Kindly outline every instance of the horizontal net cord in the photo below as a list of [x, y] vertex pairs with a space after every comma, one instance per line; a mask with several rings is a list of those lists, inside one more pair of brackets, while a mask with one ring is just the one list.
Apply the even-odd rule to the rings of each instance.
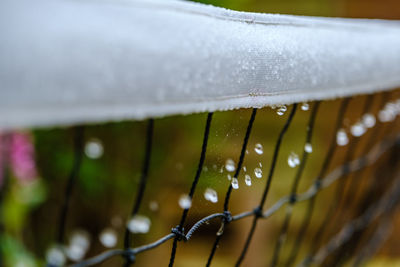
[[[342, 175], [342, 170], [344, 165], [339, 166], [329, 173], [323, 178], [321, 180], [317, 180], [308, 190], [301, 194], [296, 195], [293, 200], [293, 195], [283, 197], [268, 209], [261, 213], [259, 219], [266, 219], [270, 217], [286, 204], [292, 201], [293, 204], [311, 199], [314, 196], [324, 189], [328, 187], [342, 177], [346, 177], [346, 174], [356, 171], [374, 164], [386, 152], [398, 145], [398, 143], [400, 136], [396, 136], [393, 140], [384, 140], [374, 146], [369, 153], [354, 160], [347, 164], [348, 166], [348, 173]], [[155, 248], [171, 239], [175, 239], [178, 234], [180, 236], [182, 241], [189, 241], [195, 232], [208, 221], [218, 218], [222, 218], [231, 222], [240, 220], [247, 217], [253, 216], [260, 211], [256, 209], [255, 210], [241, 213], [233, 216], [228, 212], [211, 214], [211, 215], [205, 217], [194, 224], [186, 234], [182, 232], [175, 232], [176, 228], [172, 228], [171, 233], [163, 237], [152, 243], [135, 248], [124, 249], [117, 249], [109, 250], [92, 258], [70, 265], [72, 267], [78, 267], [91, 266], [103, 262], [112, 257], [120, 255], [132, 255], [134, 256], [145, 251]]]
[[229, 110], [240, 108], [257, 108], [270, 105], [328, 99], [387, 90], [400, 86], [400, 23], [383, 21], [300, 17], [236, 12], [199, 4], [160, 0], [144, 1], [93, 1], [81, 2], [62, 0], [39, 0], [34, 3], [28, 0], [5, 0], [0, 3], [0, 28], [6, 41], [0, 45], [0, 82], [3, 86], [0, 95], [0, 128], [39, 127], [137, 119], [156, 118], [170, 115]]

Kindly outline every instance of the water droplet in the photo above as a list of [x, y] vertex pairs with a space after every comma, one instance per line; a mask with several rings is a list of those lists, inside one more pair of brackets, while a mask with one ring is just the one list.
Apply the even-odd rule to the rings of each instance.
[[246, 166], [243, 166], [243, 171], [246, 172], [247, 172], [247, 170]]
[[350, 130], [352, 135], [356, 137], [359, 137], [363, 135], [366, 131], [366, 129], [363, 123], [359, 122], [358, 122], [352, 126]]
[[207, 188], [204, 193], [204, 198], [209, 201], [213, 203], [217, 203], [218, 201], [218, 197], [217, 193], [214, 189], [208, 188]]
[[374, 127], [376, 123], [376, 119], [374, 115], [369, 113], [365, 114], [364, 114], [362, 118], [362, 121], [365, 127], [370, 128]]
[[301, 108], [301, 110], [305, 111], [309, 110], [309, 104], [307, 103], [302, 103]]
[[287, 111], [287, 107], [284, 105], [282, 105], [278, 108], [277, 113], [279, 116], [280, 116], [285, 115], [283, 114]]
[[263, 154], [263, 146], [259, 143], [258, 142], [255, 146], [255, 149], [254, 149], [256, 153], [260, 155]]
[[67, 247], [65, 252], [68, 258], [73, 261], [79, 261], [83, 259], [90, 246], [90, 238], [89, 233], [83, 230], [75, 230], [71, 235], [69, 239], [69, 246]]
[[339, 129], [341, 130], [338, 130], [336, 137], [337, 144], [340, 146], [344, 146], [348, 144], [349, 140], [347, 135], [344, 129]]
[[100, 233], [99, 238], [99, 239], [101, 243], [104, 247], [111, 248], [116, 246], [117, 242], [117, 233], [114, 229], [110, 228], [106, 228]]
[[252, 185], [252, 181], [250, 175], [246, 174], [245, 177], [245, 183], [247, 186], [251, 186]]
[[145, 216], [141, 215], [135, 215], [128, 221], [127, 225], [127, 229], [128, 228], [130, 232], [135, 233], [146, 233], [149, 231], [151, 224], [151, 222], [149, 218]]
[[300, 160], [297, 154], [293, 152], [291, 152], [288, 158], [288, 165], [292, 168], [293, 168], [300, 164]]
[[208, 167], [206, 166], [203, 167], [203, 172], [207, 172], [208, 171]]
[[230, 174], [229, 175], [228, 173], [227, 178], [229, 181], [233, 179], [232, 178]]
[[378, 117], [381, 122], [389, 122], [394, 120], [395, 118], [395, 114], [389, 110], [388, 109], [384, 109], [379, 112]]
[[61, 246], [57, 245], [59, 246], [54, 246], [48, 249], [46, 253], [46, 260], [49, 265], [58, 266], [62, 266], [65, 264], [66, 260], [66, 258], [63, 250]]
[[227, 159], [225, 165], [225, 167], [228, 172], [232, 172], [235, 171], [236, 168], [235, 163], [232, 159]]
[[259, 168], [255, 168], [254, 171], [255, 176], [258, 178], [262, 178], [262, 170]]
[[92, 159], [96, 159], [100, 158], [103, 154], [103, 146], [100, 140], [98, 139], [93, 138], [88, 141], [85, 146], [85, 152], [86, 156]]
[[310, 153], [312, 153], [313, 149], [312, 144], [310, 143], [306, 143], [304, 148], [305, 152]]
[[158, 211], [159, 207], [159, 205], [157, 201], [150, 201], [149, 204], [149, 209], [154, 212], [157, 211]]
[[67, 257], [72, 261], [77, 262], [77, 261], [81, 261], [84, 257], [86, 253], [86, 251], [80, 247], [76, 245], [71, 245], [67, 247], [65, 252], [66, 252]]
[[183, 194], [185, 195], [181, 195], [181, 197], [179, 199], [179, 206], [183, 209], [189, 209], [191, 207], [192, 201], [189, 195]]
[[238, 179], [235, 177], [233, 177], [232, 180], [231, 185], [232, 183], [232, 188], [234, 189], [238, 189], [239, 187]]
[[262, 167], [262, 163], [260, 161], [259, 163], [259, 167]]
[[75, 230], [71, 235], [69, 240], [70, 244], [72, 244], [80, 247], [86, 250], [89, 248], [90, 244], [90, 236], [88, 232], [84, 230]]

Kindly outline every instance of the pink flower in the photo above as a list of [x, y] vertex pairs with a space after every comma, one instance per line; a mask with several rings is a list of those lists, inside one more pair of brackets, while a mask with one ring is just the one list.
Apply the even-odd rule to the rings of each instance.
[[0, 186], [3, 184], [5, 165], [9, 163], [10, 168], [14, 175], [19, 181], [24, 182], [30, 181], [36, 178], [37, 174], [36, 166], [34, 156], [34, 147], [30, 133], [14, 132], [15, 133], [0, 134]]
[[10, 150], [10, 162], [13, 173], [18, 180], [23, 181], [29, 181], [35, 178], [37, 175], [36, 167], [34, 157], [34, 147], [32, 141], [31, 135], [24, 133], [14, 133], [11, 135]]

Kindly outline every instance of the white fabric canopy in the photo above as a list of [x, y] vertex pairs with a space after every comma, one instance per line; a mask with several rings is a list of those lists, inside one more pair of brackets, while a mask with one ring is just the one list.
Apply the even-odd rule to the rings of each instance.
[[400, 23], [378, 20], [359, 20], [305, 17], [237, 12], [194, 3], [169, 0], [1, 0], [0, 8], [0, 128], [32, 127], [61, 125], [166, 116], [167, 115], [263, 106], [331, 98], [390, 89], [400, 86]]

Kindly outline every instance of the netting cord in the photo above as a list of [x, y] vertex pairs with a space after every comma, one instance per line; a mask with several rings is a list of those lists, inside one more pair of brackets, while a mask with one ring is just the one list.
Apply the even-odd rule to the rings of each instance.
[[64, 243], [66, 223], [70, 204], [73, 191], [74, 185], [78, 177], [82, 161], [83, 153], [84, 126], [79, 126], [73, 128], [74, 134], [74, 139], [73, 143], [74, 151], [74, 157], [73, 164], [67, 183], [64, 196], [64, 201], [61, 208], [59, 219], [59, 226], [57, 234], [57, 241], [59, 245]]
[[[219, 229], [206, 264], [207, 267], [211, 265], [214, 256], [219, 243], [224, 231], [225, 227], [232, 219], [231, 215], [229, 211], [229, 203], [232, 190], [233, 188], [231, 183], [228, 188], [227, 192], [225, 196], [224, 207], [224, 212], [225, 216], [222, 220], [220, 229]], [[243, 164], [248, 142], [256, 115], [258, 109], [254, 108], [251, 115], [247, 128], [240, 154], [238, 164], [233, 178], [237, 178], [239, 175]]]
[[381, 223], [377, 229], [374, 232], [372, 237], [368, 242], [364, 248], [356, 257], [352, 266], [357, 267], [358, 267], [365, 262], [365, 260], [373, 256], [376, 252], [382, 245], [387, 239], [389, 237], [393, 230], [393, 223], [390, 221], [393, 219], [392, 216], [386, 216], [383, 223]]
[[[171, 239], [176, 237], [176, 233], [171, 233], [149, 244], [127, 250], [117, 249], [107, 251], [94, 257], [72, 265], [70, 267], [81, 267], [94, 265], [102, 262], [116, 255], [124, 255], [128, 254], [132, 255], [136, 255], [145, 251], [150, 250], [166, 242]], [[373, 147], [367, 154], [356, 159], [349, 163], [344, 163], [349, 165], [348, 172], [354, 172], [367, 167], [375, 163], [379, 159], [388, 151], [396, 145], [393, 141], [386, 140]], [[297, 195], [296, 202], [308, 201], [322, 190], [330, 186], [339, 179], [343, 178], [342, 173], [343, 165], [336, 168], [320, 180], [319, 186], [313, 185], [305, 192]], [[257, 211], [255, 210], [244, 212], [234, 216], [230, 216], [232, 222], [254, 215], [261, 216], [258, 218], [266, 219], [270, 217], [286, 204], [290, 202], [290, 196], [285, 196], [279, 200], [267, 210], [263, 211]], [[184, 235], [183, 240], [188, 241], [195, 231], [196, 231], [207, 222], [216, 218], [226, 218], [226, 213], [215, 213], [204, 218], [195, 223], [185, 236], [182, 230], [181, 234]]]
[[[324, 234], [327, 230], [336, 216], [335, 216], [337, 208], [341, 202], [344, 194], [344, 190], [346, 183], [347, 179], [342, 179], [338, 185], [337, 184], [336, 190], [334, 196], [334, 200], [330, 204], [328, 211], [325, 215], [323, 220], [315, 234], [313, 240], [311, 250], [311, 255], [318, 248], [321, 243], [323, 239]], [[359, 138], [353, 137], [347, 147], [346, 146], [347, 150], [344, 158], [344, 162], [349, 162], [353, 158], [359, 144]], [[372, 95], [369, 95], [364, 102], [361, 115], [366, 113], [370, 109], [371, 105], [370, 104], [370, 100]], [[346, 175], [348, 173], [347, 168], [349, 167], [343, 164], [342, 175]]]
[[267, 197], [272, 180], [279, 153], [282, 141], [292, 121], [297, 109], [297, 104], [294, 104], [285, 124], [280, 132], [276, 143], [272, 160], [265, 188], [258, 207], [256, 207], [251, 227], [243, 248], [241, 253], [235, 265], [236, 266], [240, 266], [245, 256], [251, 241], [254, 234], [257, 222], [260, 217], [264, 205]]
[[[351, 209], [351, 207], [355, 207], [358, 202], [358, 195], [359, 191], [358, 189], [362, 186], [356, 186], [360, 184], [355, 181], [359, 181], [360, 177], [363, 177], [365, 181], [368, 176], [366, 169], [362, 169], [357, 173], [357, 177], [355, 177], [356, 172], [352, 174], [347, 180], [347, 194], [342, 201], [338, 206], [339, 207]], [[386, 127], [383, 125], [380, 127], [375, 126], [369, 134], [368, 138], [363, 147], [361, 154], [365, 154], [368, 151], [370, 144], [374, 143], [375, 140]], [[387, 93], [383, 93], [378, 107], [379, 109], [383, 108], [387, 100]], [[345, 248], [340, 248], [336, 253], [342, 255], [343, 261], [348, 253]], [[340, 220], [344, 222], [348, 219], [345, 213], [339, 216], [340, 212], [336, 211], [336, 217]], [[368, 105], [372, 105], [372, 100], [368, 101]], [[365, 109], [364, 113], [365, 114], [369, 111]]]
[[[357, 177], [352, 176], [354, 178], [347, 182], [350, 182], [349, 189], [348, 187], [347, 192], [355, 192], [351, 194], [347, 194], [347, 198], [342, 202], [342, 207], [350, 209], [353, 207], [356, 215], [366, 208], [366, 204], [365, 203], [369, 202], [371, 194], [375, 191], [376, 187], [375, 180], [371, 180], [374, 182], [368, 185], [369, 188], [366, 192], [365, 196], [361, 200], [361, 205], [357, 197], [362, 186], [354, 181], [359, 180], [359, 177], [363, 177], [362, 181], [368, 181], [368, 173], [365, 171], [368, 169], [363, 169], [357, 173]], [[370, 145], [375, 141], [378, 136], [384, 136], [389, 134], [385, 132], [390, 132], [395, 125], [396, 125], [396, 121], [391, 124], [384, 124], [379, 127], [375, 126], [373, 130], [370, 134], [369, 138], [364, 146], [362, 153], [363, 154], [367, 152]], [[352, 241], [347, 243], [344, 247], [340, 248], [336, 251], [336, 255], [340, 255], [340, 261], [346, 261], [351, 252], [356, 250], [357, 244], [360, 243], [361, 238], [354, 237]], [[381, 102], [379, 105], [379, 110], [385, 107], [384, 106], [387, 101], [389, 93], [387, 92], [382, 95]], [[338, 217], [344, 222], [349, 219], [346, 213]], [[339, 260], [339, 258], [331, 257], [332, 260]], [[359, 235], [362, 233], [356, 233]], [[390, 125], [391, 127], [386, 127]], [[360, 185], [356, 187], [357, 184]]]
[[[370, 134], [367, 141], [366, 142], [362, 151], [361, 154], [365, 154], [368, 152], [370, 145], [374, 143], [378, 136], [380, 136], [385, 133], [384, 132], [386, 124], [381, 125], [381, 124], [377, 119], [377, 123], [382, 127], [378, 127], [378, 125], [375, 126], [370, 133]], [[389, 93], [387, 92], [382, 93], [382, 94], [378, 108], [378, 111], [382, 109], [387, 101], [388, 101]], [[357, 197], [359, 190], [356, 190], [360, 188], [361, 187], [357, 187], [350, 191], [356, 192], [353, 195], [351, 203], [348, 204], [355, 206], [358, 201], [357, 202]], [[364, 177], [364, 173], [366, 169], [362, 169], [359, 174], [359, 177]], [[346, 201], [344, 202], [348, 202], [350, 201]], [[355, 184], [354, 182], [351, 183]]]
[[[319, 173], [315, 181], [316, 188], [319, 188], [321, 184], [321, 180], [325, 175], [331, 162], [337, 147], [336, 142], [336, 134], [341, 127], [343, 123], [344, 118], [350, 99], [351, 98], [344, 98], [341, 102], [336, 119], [333, 134], [331, 138], [329, 148]], [[294, 261], [296, 258], [301, 244], [303, 240], [310, 223], [314, 209], [314, 205], [316, 200], [316, 195], [311, 198], [308, 204], [305, 216], [304, 216], [293, 246], [285, 265], [286, 267], [292, 266]]]
[[[279, 258], [280, 249], [284, 243], [288, 230], [292, 214], [293, 205], [295, 204], [296, 200], [296, 195], [298, 186], [306, 165], [309, 154], [304, 148], [303, 150], [302, 156], [301, 160], [300, 165], [296, 173], [295, 178], [293, 182], [290, 194], [291, 199], [288, 206], [287, 205], [284, 221], [281, 228], [278, 240], [275, 245], [273, 255], [270, 266], [276, 266], [278, 262]], [[309, 121], [307, 125], [306, 132], [306, 139], [305, 137], [304, 147], [308, 144], [312, 145], [312, 139], [315, 121], [316, 117], [319, 107], [320, 102], [316, 102], [313, 107], [310, 116]]]
[[[396, 178], [398, 179], [389, 187], [389, 189], [379, 201], [379, 202], [371, 206], [360, 216], [350, 222], [343, 227], [341, 231], [330, 240], [326, 245], [319, 249], [316, 255], [307, 260], [302, 262], [299, 266], [306, 266], [311, 263], [320, 264], [324, 261], [325, 258], [338, 248], [344, 244], [349, 241], [353, 234], [364, 229], [370, 225], [373, 221], [377, 219], [381, 216], [388, 213], [396, 207], [400, 201], [400, 179]], [[398, 150], [399, 146], [398, 142], [394, 149]], [[397, 175], [398, 177], [399, 173], [397, 170]]]
[[[189, 192], [188, 196], [192, 199], [194, 195], [196, 188], [202, 172], [206, 154], [209, 135], [213, 114], [214, 113], [208, 113], [207, 118], [206, 124], [204, 132], [203, 140], [200, 158], [197, 170]], [[177, 247], [177, 242], [183, 240], [182, 235], [184, 229], [183, 228], [185, 222], [189, 211], [189, 208], [184, 209], [180, 222], [178, 226], [172, 229], [172, 232], [175, 236], [172, 247], [170, 259], [169, 266], [172, 267], [174, 263]]]
[[[147, 182], [150, 163], [152, 146], [153, 135], [154, 127], [154, 120], [150, 118], [147, 122], [145, 152], [141, 175], [138, 189], [135, 202], [134, 203], [131, 214], [131, 217], [135, 216], [139, 211], [141, 205], [145, 190]], [[131, 234], [127, 226], [125, 230], [124, 243], [124, 249], [127, 250], [129, 249], [131, 242]], [[125, 262], [124, 266], [129, 267], [133, 262], [134, 264], [135, 259], [134, 255], [126, 254], [125, 257]]]

